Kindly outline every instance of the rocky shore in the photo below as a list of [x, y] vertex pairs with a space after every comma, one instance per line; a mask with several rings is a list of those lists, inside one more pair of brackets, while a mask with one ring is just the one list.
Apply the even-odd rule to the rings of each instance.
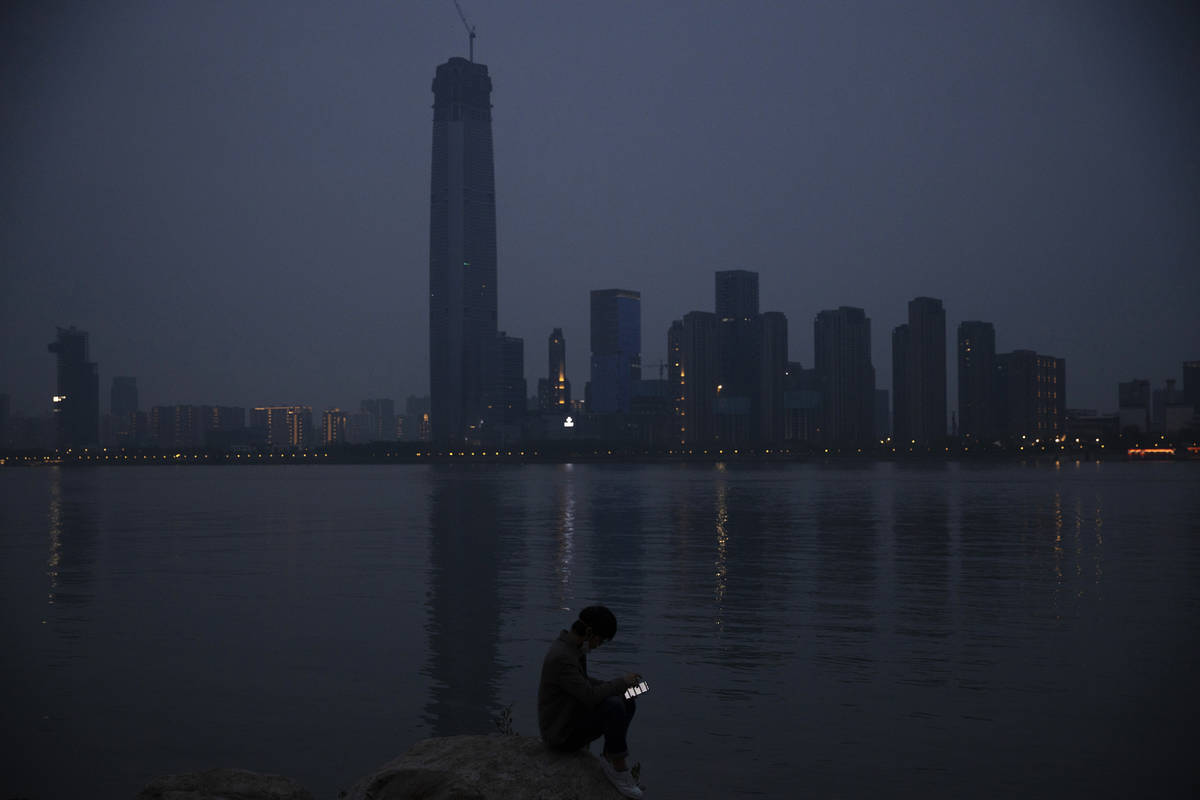
[[[426, 739], [414, 745], [409, 751], [354, 782], [351, 789], [341, 792], [336, 800], [505, 800], [513, 797], [534, 800], [612, 800], [621, 796], [605, 779], [598, 758], [585, 751], [563, 754], [550, 751], [537, 738], [514, 735], [475, 735]], [[308, 790], [284, 776], [264, 775], [240, 769], [213, 769], [205, 771], [164, 776], [151, 781], [138, 795], [136, 800], [316, 800]]]

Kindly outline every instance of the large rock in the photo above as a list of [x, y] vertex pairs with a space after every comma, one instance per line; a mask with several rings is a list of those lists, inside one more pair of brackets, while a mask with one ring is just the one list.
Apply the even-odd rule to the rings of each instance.
[[402, 756], [384, 765], [340, 796], [341, 800], [504, 800], [516, 798], [532, 800], [611, 800], [622, 797], [605, 777], [598, 758], [586, 751], [559, 753], [551, 751], [538, 739], [515, 735], [475, 735], [426, 739], [418, 743]]
[[154, 780], [137, 795], [137, 800], [314, 800], [313, 795], [291, 779], [276, 775], [266, 775], [238, 769], [221, 769], [164, 776]]

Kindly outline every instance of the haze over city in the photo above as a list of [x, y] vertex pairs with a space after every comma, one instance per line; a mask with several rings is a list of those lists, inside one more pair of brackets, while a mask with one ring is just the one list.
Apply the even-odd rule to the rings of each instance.
[[[1200, 100], [1188, 87], [1197, 70], [1197, 15], [1184, 5], [1016, 3], [967, 7], [959, 3], [665, 4], [514, 2], [465, 5], [478, 34], [474, 52], [493, 78], [500, 329], [524, 340], [528, 384], [544, 375], [547, 335], [558, 326], [565, 332], [569, 376], [580, 392], [588, 376], [588, 290], [621, 287], [641, 292], [643, 372], [655, 378], [671, 321], [694, 309], [713, 309], [713, 272], [741, 268], [760, 274], [763, 309], [788, 315], [789, 359], [813, 365], [813, 318], [821, 309], [859, 305], [871, 319], [877, 386], [890, 386], [890, 333], [919, 294], [944, 300], [949, 351], [960, 320], [991, 320], [1000, 350], [1027, 348], [1067, 359], [1067, 405], [1112, 410], [1118, 380], [1178, 378], [1180, 361], [1197, 358], [1200, 240]], [[59, 325], [87, 329], [103, 392], [114, 375], [136, 375], [143, 403], [356, 405], [361, 398], [428, 394], [429, 157], [433, 70], [452, 55], [467, 55], [467, 37], [452, 2], [262, 4], [149, 2], [112, 4], [16, 3], [0, 11], [0, 386], [19, 413], [44, 413], [54, 386], [54, 358], [45, 350]]]

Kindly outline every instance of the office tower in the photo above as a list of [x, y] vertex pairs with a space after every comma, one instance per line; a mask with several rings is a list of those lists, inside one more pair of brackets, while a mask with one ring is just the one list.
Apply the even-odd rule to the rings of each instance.
[[110, 392], [110, 413], [115, 417], [126, 419], [139, 410], [138, 392], [135, 377], [125, 376], [113, 377]]
[[945, 314], [941, 300], [919, 296], [908, 303], [908, 325], [899, 326], [893, 333], [893, 381], [895, 417], [895, 435], [900, 444], [911, 443], [927, 447], [941, 442], [946, 436], [947, 407], [946, 401]]
[[343, 444], [347, 442], [349, 422], [349, 415], [338, 408], [323, 410], [322, 417], [322, 441], [326, 446]]
[[781, 312], [766, 312], [758, 316], [761, 331], [761, 352], [759, 382], [758, 440], [764, 444], [775, 444], [783, 441], [785, 432], [785, 410], [784, 401], [785, 385], [788, 367], [788, 332], [786, 316]]
[[595, 413], [629, 413], [631, 408], [632, 384], [641, 377], [640, 334], [640, 292], [618, 289], [594, 290], [590, 293], [591, 309], [590, 343], [591, 349], [591, 393], [589, 410]]
[[716, 408], [716, 433], [718, 441], [727, 445], [747, 444], [757, 437], [760, 406], [762, 341], [762, 331], [758, 314], [758, 274], [744, 270], [717, 271], [715, 278], [714, 306], [717, 320], [718, 364]]
[[489, 383], [487, 357], [497, 335], [497, 263], [494, 178], [490, 94], [493, 87], [486, 66], [456, 56], [438, 67], [433, 83], [434, 103], [431, 184], [430, 252], [430, 377], [433, 438], [441, 446], [477, 439], [486, 404], [485, 386]]
[[821, 388], [823, 414], [822, 441], [827, 444], [854, 447], [868, 447], [874, 442], [875, 378], [871, 357], [870, 320], [861, 308], [842, 306], [835, 310], [820, 311], [814, 322], [815, 366]]
[[994, 439], [996, 432], [995, 390], [994, 386], [995, 368], [995, 333], [992, 323], [979, 321], [964, 321], [958, 326], [958, 414], [959, 432], [963, 440], [969, 442], [988, 442]]
[[996, 401], [995, 405], [1000, 433], [1015, 442], [1022, 438], [1047, 440], [1061, 435], [1065, 424], [1065, 360], [1027, 350], [1018, 350], [1010, 353], [997, 354], [995, 376]]
[[724, 445], [758, 445], [782, 441], [784, 429], [783, 394], [787, 363], [787, 318], [780, 312], [759, 313], [759, 273], [746, 270], [728, 270], [715, 272], [714, 306], [717, 323], [718, 367], [716, 406], [716, 437]]
[[724, 321], [737, 319], [750, 320], [759, 315], [759, 277], [757, 272], [742, 270], [727, 270], [715, 272], [715, 309], [718, 320]]
[[56, 354], [57, 370], [56, 392], [53, 398], [57, 447], [65, 449], [88, 447], [99, 442], [99, 389], [97, 365], [89, 360], [88, 334], [73, 327], [57, 329], [56, 341], [48, 345], [48, 351]]
[[264, 437], [266, 445], [275, 449], [307, 447], [312, 437], [312, 412], [309, 406], [266, 406], [253, 408], [250, 413], [250, 427]]
[[910, 347], [910, 329], [908, 324], [901, 324], [894, 329], [892, 335], [892, 373], [893, 377], [892, 396], [892, 440], [899, 447], [908, 447], [913, 441], [911, 423], [908, 372], [908, 362]]
[[667, 401], [673, 420], [669, 427], [668, 441], [672, 444], [683, 444], [687, 441], [686, 437], [687, 429], [685, 414], [686, 378], [683, 367], [683, 348], [684, 328], [682, 320], [674, 320], [669, 327], [667, 338]]
[[1118, 405], [1119, 425], [1122, 433], [1130, 429], [1137, 432], [1147, 432], [1150, 428], [1150, 421], [1151, 397], [1149, 379], [1135, 379], [1118, 384]]
[[526, 382], [524, 376], [524, 349], [523, 338], [510, 337], [501, 331], [494, 337], [488, 357], [490, 366], [487, 372], [488, 382], [485, 386], [486, 405], [483, 426], [479, 432], [479, 438], [482, 442], [494, 444], [508, 444], [520, 440], [520, 426], [526, 404]]
[[668, 335], [668, 352], [678, 353], [678, 368], [673, 367], [672, 383], [678, 381], [675, 403], [678, 407], [678, 429], [680, 444], [707, 444], [715, 441], [718, 433], [716, 415], [719, 361], [718, 322], [716, 315], [710, 312], [692, 311], [685, 315], [682, 320], [673, 323]]

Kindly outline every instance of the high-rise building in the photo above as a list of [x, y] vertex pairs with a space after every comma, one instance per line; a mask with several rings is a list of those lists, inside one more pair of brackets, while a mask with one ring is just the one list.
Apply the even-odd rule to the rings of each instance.
[[162, 448], [191, 448], [202, 444], [202, 426], [198, 406], [182, 405], [156, 406], [151, 409], [149, 420], [151, 442]]
[[875, 406], [874, 410], [875, 430], [875, 436], [882, 440], [891, 435], [891, 424], [889, 390], [876, 388], [875, 393]]
[[909, 446], [913, 441], [911, 422], [908, 373], [909, 367], [908, 363], [910, 347], [911, 334], [909, 325], [905, 323], [896, 327], [892, 334], [892, 374], [893, 378], [892, 393], [892, 438], [896, 445], [904, 448]]
[[110, 412], [114, 417], [126, 418], [140, 410], [139, 405], [138, 392], [135, 377], [127, 376], [117, 376], [112, 379], [110, 394]]
[[133, 431], [137, 426], [137, 418], [139, 407], [136, 379], [130, 376], [118, 376], [113, 378], [110, 391], [110, 400], [109, 413], [101, 420], [101, 440], [106, 445], [130, 445], [138, 443]]
[[337, 445], [346, 443], [348, 438], [348, 431], [349, 415], [344, 411], [338, 408], [323, 410], [322, 417], [322, 442], [326, 445]]
[[686, 442], [687, 427], [685, 413], [686, 378], [683, 367], [683, 348], [684, 328], [682, 320], [674, 320], [669, 327], [667, 338], [667, 376], [666, 399], [673, 421], [669, 426], [668, 442], [672, 444], [682, 444]]
[[727, 270], [715, 272], [714, 308], [717, 325], [718, 366], [716, 405], [716, 437], [722, 445], [760, 445], [782, 441], [784, 433], [784, 385], [787, 369], [787, 319], [781, 312], [759, 313], [759, 273], [746, 270]]
[[1152, 391], [1152, 424], [1155, 432], [1172, 435], [1191, 426], [1194, 414], [1194, 406], [1187, 402], [1183, 390], [1174, 388], [1177, 382], [1173, 379], [1167, 379], [1163, 387]]
[[590, 410], [594, 413], [630, 413], [633, 381], [641, 379], [640, 292], [620, 289], [594, 290], [590, 294], [591, 315], [590, 336], [591, 355]]
[[759, 314], [759, 325], [761, 329], [761, 352], [759, 382], [758, 439], [761, 444], [777, 444], [785, 440], [785, 408], [784, 399], [788, 367], [788, 330], [786, 317], [782, 312], [772, 311]]
[[11, 404], [10, 395], [6, 393], [0, 393], [0, 448], [8, 447], [10, 441], [8, 427], [9, 429], [9, 419], [11, 411]]
[[995, 331], [992, 323], [979, 321], [963, 321], [958, 327], [958, 421], [959, 433], [964, 441], [979, 442], [993, 441], [996, 433], [995, 386]]
[[1060, 436], [1065, 428], [1065, 360], [1026, 349], [996, 355], [995, 386], [997, 399], [995, 405], [1000, 432], [1014, 442], [1024, 436], [1030, 439], [1045, 439]]
[[1193, 407], [1195, 415], [1200, 415], [1200, 360], [1182, 362], [1183, 390], [1184, 402], [1189, 404]]
[[739, 319], [749, 321], [759, 315], [759, 277], [757, 272], [742, 270], [726, 270], [715, 272], [715, 309], [717, 317], [720, 321]]
[[668, 351], [673, 356], [670, 383], [676, 387], [672, 392], [677, 413], [679, 440], [680, 444], [706, 444], [715, 441], [718, 434], [716, 416], [719, 357], [717, 316], [711, 312], [693, 311], [672, 324], [668, 336]]
[[395, 434], [396, 424], [395, 405], [393, 400], [389, 398], [373, 398], [360, 401], [360, 411], [368, 415], [368, 420], [366, 428], [367, 441], [392, 441], [396, 438]]
[[250, 427], [260, 433], [269, 447], [277, 449], [307, 447], [312, 438], [312, 412], [310, 406], [268, 406], [253, 408], [250, 413]]
[[874, 422], [875, 406], [875, 375], [871, 357], [870, 320], [863, 309], [843, 306], [835, 310], [820, 311], [814, 322], [815, 366], [821, 388], [824, 417], [822, 439], [824, 443], [857, 447], [870, 446], [875, 440]]
[[53, 398], [57, 447], [65, 449], [91, 446], [99, 443], [99, 383], [96, 363], [89, 361], [88, 334], [73, 327], [57, 329], [56, 341], [48, 345], [48, 351], [56, 354], [57, 370], [56, 392]]
[[430, 378], [433, 438], [440, 446], [477, 439], [487, 404], [484, 394], [489, 383], [487, 355], [493, 347], [497, 332], [497, 261], [494, 176], [490, 94], [493, 86], [486, 66], [456, 56], [438, 67], [433, 83], [434, 103], [431, 186], [430, 251]]
[[239, 436], [244, 438], [246, 423], [245, 407], [235, 407], [202, 405], [197, 408], [201, 438], [205, 446], [228, 446], [238, 441]]
[[[914, 442], [920, 446], [930, 446], [945, 439], [947, 423], [945, 331], [945, 313], [941, 300], [918, 296], [908, 303], [908, 323], [893, 332], [893, 384], [896, 415], [896, 438], [901, 444]], [[900, 400], [900, 384], [904, 385], [904, 402]], [[905, 351], [903, 359], [898, 356], [897, 348]]]
[[815, 369], [803, 369], [801, 362], [788, 362], [785, 378], [785, 428], [784, 437], [786, 441], [816, 443], [821, 437], [821, 418], [822, 414], [820, 382]]
[[571, 392], [570, 383], [566, 376], [566, 359], [565, 340], [561, 328], [554, 328], [550, 334], [548, 344], [548, 369], [544, 395], [539, 395], [541, 410], [568, 413], [571, 405]]
[[524, 376], [524, 344], [521, 338], [508, 336], [503, 332], [498, 332], [493, 342], [489, 359], [491, 365], [488, 371], [489, 381], [485, 393], [487, 401], [483, 428], [480, 432], [480, 440], [492, 444], [508, 444], [520, 440], [520, 427], [526, 405], [526, 382]]

